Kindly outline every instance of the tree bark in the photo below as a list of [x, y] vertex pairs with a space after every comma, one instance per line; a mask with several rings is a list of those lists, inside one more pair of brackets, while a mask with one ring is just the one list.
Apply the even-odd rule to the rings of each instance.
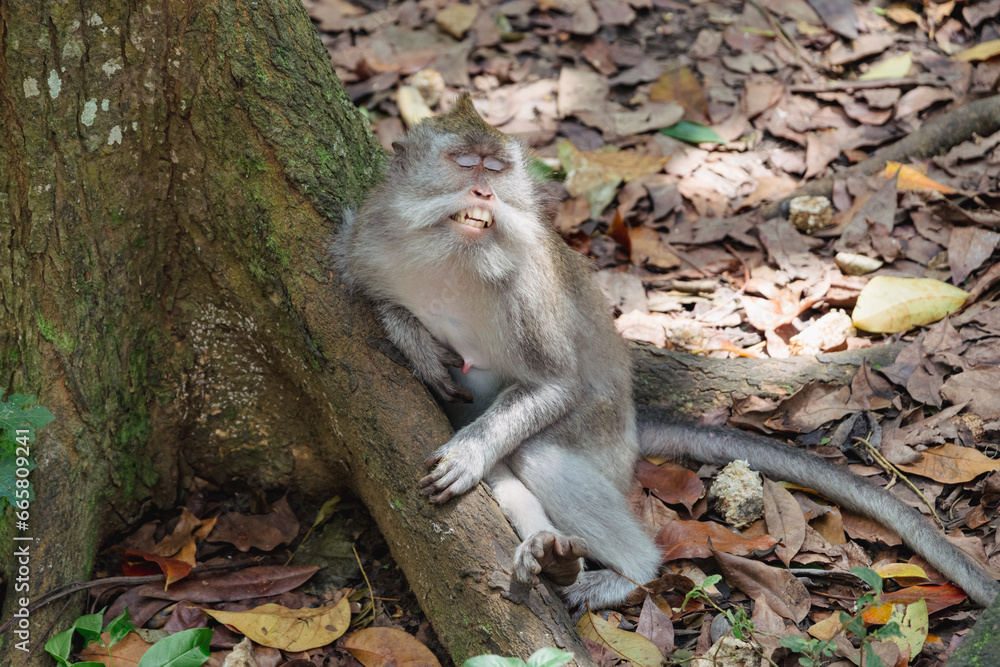
[[[4, 512], [0, 533], [4, 579], [12, 582], [14, 537], [32, 536], [29, 599], [87, 575], [102, 538], [134, 522], [150, 506], [172, 507], [194, 471], [215, 481], [269, 488], [291, 487], [321, 499], [344, 487], [359, 495], [373, 515], [454, 662], [485, 652], [525, 656], [542, 646], [562, 646], [590, 661], [561, 604], [545, 589], [514, 586], [504, 570], [516, 544], [514, 534], [484, 491], [478, 490], [444, 508], [432, 508], [416, 493], [424, 458], [450, 435], [447, 421], [396, 355], [384, 353], [369, 311], [344, 299], [327, 252], [345, 207], [356, 204], [378, 176], [383, 153], [335, 78], [329, 59], [298, 0], [172, 0], [152, 5], [113, 0], [76, 4], [0, 0], [0, 340], [0, 389], [33, 394], [57, 416], [33, 446], [35, 496], [28, 530], [15, 529], [10, 511]], [[41, 648], [59, 605], [31, 614], [31, 664], [48, 664]], [[22, 664], [9, 632], [0, 651], [0, 664]], [[18, 594], [8, 584], [2, 617], [11, 614]], [[83, 600], [58, 625], [67, 626]]]
[[[33, 445], [35, 495], [28, 529], [16, 528], [9, 508], [0, 517], [0, 555], [6, 587], [2, 620], [15, 609], [13, 537], [32, 537], [29, 599], [88, 576], [96, 550], [106, 536], [135, 523], [146, 509], [172, 507], [195, 472], [215, 482], [269, 488], [293, 488], [316, 500], [347, 489], [366, 503], [454, 662], [486, 652], [525, 657], [544, 645], [574, 651], [580, 664], [592, 664], [561, 603], [544, 587], [526, 588], [511, 582], [507, 568], [517, 539], [482, 487], [439, 509], [416, 494], [424, 458], [451, 436], [446, 419], [379, 331], [367, 308], [343, 296], [328, 251], [345, 208], [356, 205], [379, 174], [383, 153], [336, 79], [327, 55], [298, 0], [172, 0], [153, 5], [116, 0], [77, 3], [0, 1], [0, 391], [33, 394], [57, 416]], [[709, 363], [658, 351], [639, 352], [639, 395], [648, 400], [665, 363], [688, 367]], [[55, 604], [32, 613], [29, 664], [48, 664], [41, 648], [59, 610]], [[23, 664], [9, 631], [0, 650], [0, 664]], [[716, 402], [719, 390], [701, 389], [697, 406]], [[66, 627], [83, 603], [79, 598], [55, 629]]]

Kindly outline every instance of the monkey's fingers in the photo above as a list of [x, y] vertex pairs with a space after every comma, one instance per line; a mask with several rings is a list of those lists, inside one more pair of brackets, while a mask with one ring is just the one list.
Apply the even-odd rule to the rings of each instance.
[[448, 366], [461, 368], [464, 364], [464, 360], [462, 356], [455, 352], [449, 349], [444, 349], [442, 353], [442, 360], [445, 365]]
[[446, 380], [444, 379], [429, 383], [431, 390], [440, 401], [448, 403], [473, 403], [473, 397], [471, 393], [455, 384], [450, 378]]
[[585, 540], [577, 536], [557, 536], [554, 545], [554, 553], [561, 559], [586, 558], [589, 554], [589, 550]]

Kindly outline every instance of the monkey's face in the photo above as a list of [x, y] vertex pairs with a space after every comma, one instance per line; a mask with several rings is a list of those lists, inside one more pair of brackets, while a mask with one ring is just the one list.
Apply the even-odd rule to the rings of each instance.
[[467, 243], [483, 242], [494, 237], [523, 233], [524, 214], [535, 211], [535, 187], [525, 169], [523, 149], [516, 141], [499, 133], [488, 137], [465, 137], [451, 133], [421, 132], [419, 127], [410, 133], [404, 145], [398, 145], [391, 180], [398, 184], [394, 189], [399, 197], [407, 200], [406, 219], [414, 229], [438, 228], [448, 231]]

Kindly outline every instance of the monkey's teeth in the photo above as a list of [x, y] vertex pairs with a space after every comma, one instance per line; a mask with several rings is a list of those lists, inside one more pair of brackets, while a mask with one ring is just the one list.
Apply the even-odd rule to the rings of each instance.
[[492, 224], [493, 220], [491, 212], [482, 208], [476, 207], [458, 213], [452, 218], [458, 222], [474, 228], [483, 228], [488, 227]]

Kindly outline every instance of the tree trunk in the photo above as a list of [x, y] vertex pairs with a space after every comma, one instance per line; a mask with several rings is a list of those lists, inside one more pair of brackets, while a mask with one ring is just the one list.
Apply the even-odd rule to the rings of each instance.
[[[87, 579], [97, 547], [108, 533], [125, 529], [152, 507], [172, 507], [195, 471], [214, 482], [269, 488], [294, 488], [317, 500], [343, 489], [358, 494], [376, 520], [453, 661], [486, 652], [525, 657], [543, 645], [567, 648], [585, 665], [591, 661], [559, 601], [544, 587], [529, 589], [511, 582], [507, 568], [517, 539], [482, 487], [439, 509], [416, 493], [424, 458], [451, 435], [445, 418], [378, 330], [367, 308], [343, 296], [328, 251], [345, 207], [354, 206], [377, 177], [384, 154], [343, 92], [299, 0], [171, 0], [153, 5], [114, 0], [75, 3], [0, 1], [0, 390], [34, 395], [57, 416], [32, 446], [34, 497], [28, 529], [15, 526], [9, 509], [0, 516], [0, 556], [6, 588], [2, 620], [16, 609], [14, 537], [30, 537], [30, 600], [71, 581]], [[647, 399], [665, 363], [686, 374], [691, 358], [640, 350], [640, 395]], [[51, 605], [31, 614], [29, 664], [46, 664], [41, 647], [61, 605]], [[20, 664], [24, 657], [9, 631], [0, 650], [0, 664]], [[718, 388], [702, 391], [696, 407], [717, 401]], [[680, 395], [660, 390], [660, 400], [684, 405]], [[79, 600], [58, 622], [64, 628], [83, 603]]]
[[[590, 661], [561, 604], [545, 589], [514, 586], [504, 570], [516, 544], [512, 531], [484, 491], [478, 490], [444, 508], [432, 508], [416, 492], [424, 458], [451, 434], [446, 420], [398, 357], [383, 350], [369, 311], [345, 300], [327, 252], [344, 207], [357, 204], [376, 177], [384, 154], [335, 78], [329, 59], [298, 0], [171, 0], [153, 5], [114, 0], [77, 3], [0, 1], [0, 390], [33, 394], [57, 416], [33, 445], [35, 498], [28, 530], [16, 530], [9, 509], [0, 522], [0, 554], [6, 582], [12, 582], [14, 537], [31, 536], [30, 599], [89, 574], [96, 548], [105, 536], [135, 521], [149, 506], [172, 507], [194, 470], [211, 480], [269, 488], [292, 487], [318, 499], [346, 487], [366, 502], [455, 663], [484, 651], [525, 657], [541, 646], [561, 645]], [[31, 664], [48, 664], [41, 647], [60, 604], [31, 614]], [[0, 664], [20, 664], [23, 656], [8, 631]], [[19, 594], [8, 584], [2, 618], [10, 617]], [[82, 600], [59, 621], [67, 626]]]

